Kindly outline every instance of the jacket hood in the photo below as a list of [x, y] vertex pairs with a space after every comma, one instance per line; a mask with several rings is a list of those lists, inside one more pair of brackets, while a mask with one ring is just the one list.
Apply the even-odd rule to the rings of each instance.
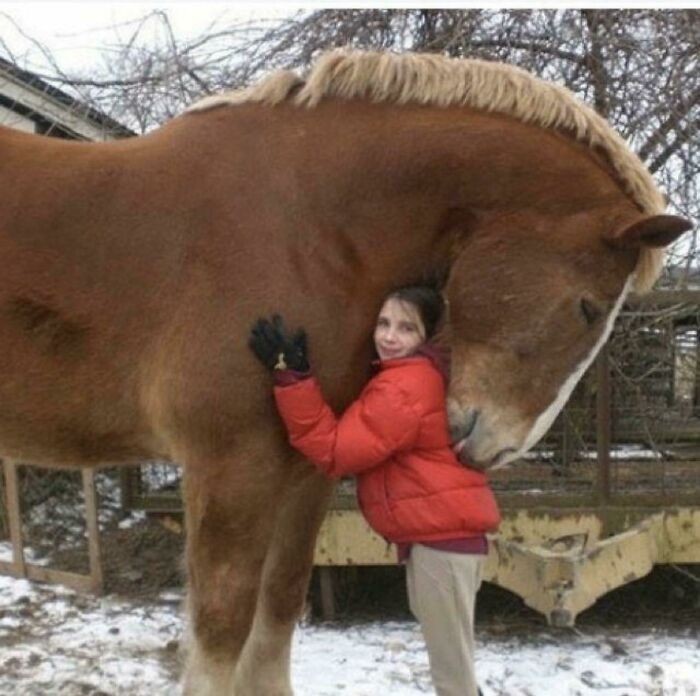
[[427, 357], [441, 374], [444, 380], [446, 385], [450, 382], [450, 364], [451, 352], [449, 348], [432, 342], [427, 342], [422, 345], [415, 354]]

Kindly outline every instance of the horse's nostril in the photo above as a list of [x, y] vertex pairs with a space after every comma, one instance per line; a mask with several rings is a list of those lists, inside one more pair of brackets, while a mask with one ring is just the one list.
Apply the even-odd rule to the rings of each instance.
[[478, 419], [480, 415], [480, 411], [477, 409], [470, 409], [467, 420], [465, 424], [465, 431], [462, 438], [468, 437], [473, 431], [476, 425]]
[[479, 409], [469, 409], [460, 413], [458, 418], [453, 418], [450, 424], [450, 435], [453, 442], [459, 442], [470, 436], [474, 429], [480, 414]]

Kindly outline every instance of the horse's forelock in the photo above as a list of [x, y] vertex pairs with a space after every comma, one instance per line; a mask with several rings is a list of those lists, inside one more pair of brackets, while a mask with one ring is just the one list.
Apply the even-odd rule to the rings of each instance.
[[[650, 215], [663, 213], [665, 202], [650, 173], [617, 132], [591, 108], [580, 101], [565, 87], [542, 80], [515, 66], [475, 59], [453, 59], [434, 54], [398, 54], [338, 49], [321, 55], [304, 80], [291, 71], [280, 71], [245, 89], [207, 97], [189, 107], [187, 111], [199, 111], [223, 105], [259, 102], [274, 105], [291, 99], [295, 104], [313, 107], [325, 97], [348, 99], [359, 98], [379, 102], [434, 104], [443, 107], [461, 105], [502, 114], [549, 129], [563, 130], [606, 157], [627, 193], [643, 212]], [[664, 257], [664, 250], [642, 248], [635, 276], [634, 289], [643, 293], [650, 288], [660, 273]]]

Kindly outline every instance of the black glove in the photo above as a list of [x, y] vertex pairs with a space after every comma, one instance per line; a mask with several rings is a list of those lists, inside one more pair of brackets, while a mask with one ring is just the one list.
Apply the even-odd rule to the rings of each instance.
[[308, 372], [310, 368], [307, 356], [307, 344], [305, 331], [300, 328], [292, 335], [286, 329], [280, 315], [274, 314], [271, 321], [262, 317], [253, 325], [248, 345], [263, 365], [270, 370], [280, 370], [289, 369], [299, 372]]

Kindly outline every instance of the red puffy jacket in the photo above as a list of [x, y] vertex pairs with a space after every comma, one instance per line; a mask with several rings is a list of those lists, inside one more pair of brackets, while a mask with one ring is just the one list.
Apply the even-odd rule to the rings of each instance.
[[379, 373], [369, 381], [356, 401], [337, 419], [326, 403], [315, 378], [304, 379], [287, 386], [276, 386], [274, 391], [278, 408], [287, 428], [291, 444], [331, 478], [357, 474], [359, 505], [374, 530], [391, 542], [426, 542], [474, 536], [495, 529], [501, 520], [498, 507], [484, 473], [460, 465], [450, 446], [445, 401], [445, 383], [441, 373], [428, 357], [421, 355], [379, 362]]

